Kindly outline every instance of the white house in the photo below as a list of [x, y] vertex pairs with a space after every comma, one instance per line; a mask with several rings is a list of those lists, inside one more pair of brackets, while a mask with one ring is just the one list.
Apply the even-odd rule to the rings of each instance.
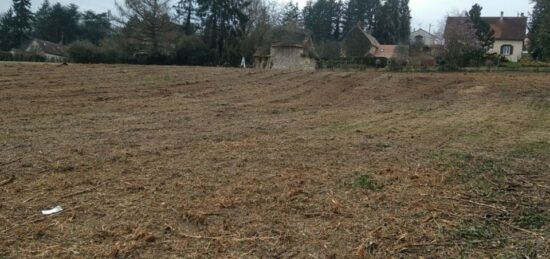
[[422, 44], [429, 46], [435, 45], [436, 38], [435, 35], [434, 35], [427, 31], [423, 29], [417, 29], [419, 30], [414, 30], [410, 35], [410, 44], [418, 42], [424, 43]]
[[51, 62], [64, 62], [68, 60], [68, 56], [63, 45], [62, 45], [47, 41], [35, 39], [25, 48], [25, 52], [36, 54], [44, 57], [46, 61]]
[[527, 27], [527, 17], [522, 16], [520, 17], [504, 17], [503, 15], [500, 17], [483, 17], [483, 19], [491, 25], [491, 27], [495, 33], [495, 43], [491, 52], [503, 55], [510, 61], [517, 62], [522, 56], [526, 37]]
[[[491, 27], [494, 32], [495, 42], [492, 49], [488, 52], [499, 54], [507, 58], [509, 61], [516, 62], [522, 57], [527, 31], [527, 18], [523, 14], [518, 17], [505, 17], [502, 12], [500, 17], [482, 17], [482, 20], [490, 24]], [[470, 22], [468, 17], [448, 17], [445, 32], [446, 38], [458, 30], [464, 30], [464, 26], [469, 24]]]

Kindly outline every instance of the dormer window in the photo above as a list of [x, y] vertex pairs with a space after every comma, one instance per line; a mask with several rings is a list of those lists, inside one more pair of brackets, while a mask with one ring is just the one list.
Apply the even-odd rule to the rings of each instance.
[[501, 48], [501, 55], [506, 55], [504, 56], [512, 55], [513, 53], [513, 46], [511, 45], [502, 45]]

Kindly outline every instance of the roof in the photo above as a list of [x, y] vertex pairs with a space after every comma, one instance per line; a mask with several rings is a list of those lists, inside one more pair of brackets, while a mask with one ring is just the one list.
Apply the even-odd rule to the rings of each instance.
[[527, 17], [483, 17], [482, 19], [490, 24], [495, 33], [495, 39], [500, 40], [519, 40], [524, 41], [526, 37], [527, 25]]
[[379, 46], [374, 55], [375, 57], [388, 58], [388, 59], [393, 57], [394, 56], [397, 45], [379, 45]]
[[[527, 24], [527, 17], [482, 17], [482, 20], [490, 24], [491, 27], [495, 33], [495, 40], [515, 40], [522, 41], [526, 38]], [[446, 36], [452, 30], [459, 30], [462, 24], [468, 23], [470, 22], [468, 17], [448, 17], [446, 26], [445, 31]]]
[[36, 42], [41, 49], [47, 54], [49, 54], [59, 56], [67, 56], [65, 49], [63, 45], [43, 40], [35, 39], [34, 42]]
[[[374, 47], [378, 48], [380, 45], [380, 44], [375, 37], [361, 28], [359, 24], [352, 29], [352, 30], [356, 29], [360, 31], [370, 42]], [[347, 33], [351, 33], [351, 31]]]
[[380, 44], [376, 38], [364, 30], [359, 23], [349, 31], [341, 42], [342, 46], [342, 56], [347, 57], [353, 57], [351, 56], [360, 57], [374, 55], [375, 51], [380, 47]]
[[311, 39], [310, 34], [306, 31], [298, 29], [280, 28], [274, 30], [273, 33], [272, 43], [271, 46], [278, 47], [300, 47], [305, 48]]
[[420, 28], [421, 29], [413, 30], [415, 31], [411, 32], [411, 35], [417, 33], [422, 32], [428, 35], [434, 36], [435, 35], [425, 30]]
[[254, 53], [254, 57], [269, 57], [272, 48], [300, 48], [304, 50], [304, 53], [310, 57], [317, 58], [318, 54], [316, 53], [315, 48], [311, 35], [308, 31], [300, 29], [285, 26], [283, 27], [277, 27], [269, 30], [266, 36]]

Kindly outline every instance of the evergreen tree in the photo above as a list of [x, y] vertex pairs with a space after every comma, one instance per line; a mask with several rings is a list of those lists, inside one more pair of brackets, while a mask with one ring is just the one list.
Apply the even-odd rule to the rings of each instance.
[[210, 48], [216, 49], [220, 63], [235, 64], [239, 64], [242, 56], [240, 55], [239, 44], [245, 32], [248, 18], [244, 10], [248, 7], [249, 2], [245, 0], [198, 0], [198, 13], [202, 20], [202, 25], [205, 41]]
[[79, 35], [81, 40], [87, 40], [97, 45], [106, 37], [110, 34], [111, 30], [111, 25], [110, 20], [109, 13], [103, 13], [97, 14], [91, 11], [86, 11], [82, 16]]
[[288, 2], [284, 7], [282, 20], [282, 24], [285, 25], [294, 25], [299, 26], [302, 22], [300, 11], [300, 10], [297, 3]]
[[381, 44], [397, 44], [399, 38], [398, 34], [399, 28], [399, 18], [398, 14], [399, 0], [387, 0], [380, 9], [376, 16], [376, 20], [374, 29], [373, 34]]
[[411, 22], [411, 12], [409, 6], [409, 0], [400, 0], [399, 3], [399, 13], [398, 15], [399, 19], [398, 24], [399, 43], [409, 43], [411, 28], [410, 26]]
[[333, 26], [332, 31], [333, 39], [336, 40], [340, 40], [342, 36], [343, 25], [344, 19], [344, 6], [343, 1], [339, 0], [336, 2], [337, 1], [332, 1], [331, 6], [332, 6], [331, 11], [331, 16], [333, 20]]
[[411, 19], [409, 5], [409, 0], [386, 0], [376, 16], [375, 28], [373, 33], [380, 43], [385, 44], [399, 44], [408, 43], [410, 32], [410, 21]]
[[78, 10], [78, 6], [71, 4], [67, 6], [64, 6], [58, 3], [52, 6], [50, 6], [48, 1], [45, 1], [41, 7], [35, 15], [34, 24], [33, 36], [37, 38], [57, 43], [68, 44], [78, 39], [80, 35], [80, 30], [79, 23], [81, 15]]
[[485, 53], [492, 48], [495, 42], [494, 33], [489, 24], [481, 19], [481, 12], [483, 8], [479, 4], [475, 4], [468, 13], [469, 18], [472, 23], [474, 29], [475, 29], [477, 38], [480, 43]]
[[30, 0], [13, 0], [12, 7], [8, 11], [0, 17], [0, 49], [5, 50], [9, 50], [20, 47], [26, 41], [30, 39], [30, 33], [32, 28], [31, 23], [33, 18], [33, 14], [30, 10], [31, 5]]
[[35, 37], [41, 39], [47, 40], [48, 39], [43, 36], [47, 36], [50, 32], [50, 28], [49, 27], [50, 25], [48, 21], [50, 20], [52, 8], [49, 1], [48, 0], [44, 0], [44, 1], [41, 6], [35, 14], [34, 18], [33, 27], [33, 37]]
[[194, 21], [196, 17], [197, 5], [197, 0], [180, 0], [175, 7], [178, 15], [183, 17], [184, 21], [183, 24], [183, 28], [186, 35], [192, 35], [196, 31], [197, 27]]
[[29, 39], [31, 30], [32, 28], [31, 24], [33, 19], [33, 14], [30, 9], [31, 8], [31, 4], [30, 0], [13, 0], [13, 10], [14, 14], [13, 19], [13, 33], [11, 37], [13, 37], [13, 44], [17, 47]]
[[530, 25], [530, 36], [529, 34], [530, 44], [529, 49], [533, 57], [537, 60], [550, 60], [550, 0], [535, 0], [535, 6], [532, 15], [532, 19]]
[[16, 45], [13, 40], [14, 30], [13, 32], [14, 24], [14, 17], [13, 10], [10, 8], [7, 12], [1, 15], [0, 16], [0, 50], [3, 50], [8, 51], [15, 47]]
[[378, 11], [380, 10], [381, 4], [380, 0], [349, 0], [346, 5], [344, 17], [344, 27], [343, 31], [346, 33], [359, 23], [361, 23], [364, 30], [369, 31], [369, 32], [373, 30], [375, 25], [375, 18]]
[[339, 1], [333, 0], [319, 0], [314, 3], [309, 0], [303, 10], [304, 24], [306, 29], [311, 31], [316, 42], [323, 42], [329, 40], [339, 40], [342, 33], [343, 4]]

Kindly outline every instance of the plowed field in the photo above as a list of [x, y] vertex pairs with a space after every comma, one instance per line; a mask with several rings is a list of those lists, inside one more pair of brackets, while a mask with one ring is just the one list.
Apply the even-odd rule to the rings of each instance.
[[[263, 71], [219, 68], [107, 65], [68, 65], [0, 63], [0, 258], [49, 257], [187, 258], [376, 258], [458, 257], [546, 258], [550, 256], [550, 75], [541, 73], [420, 73]], [[46, 217], [40, 211], [60, 205], [64, 211]]]

